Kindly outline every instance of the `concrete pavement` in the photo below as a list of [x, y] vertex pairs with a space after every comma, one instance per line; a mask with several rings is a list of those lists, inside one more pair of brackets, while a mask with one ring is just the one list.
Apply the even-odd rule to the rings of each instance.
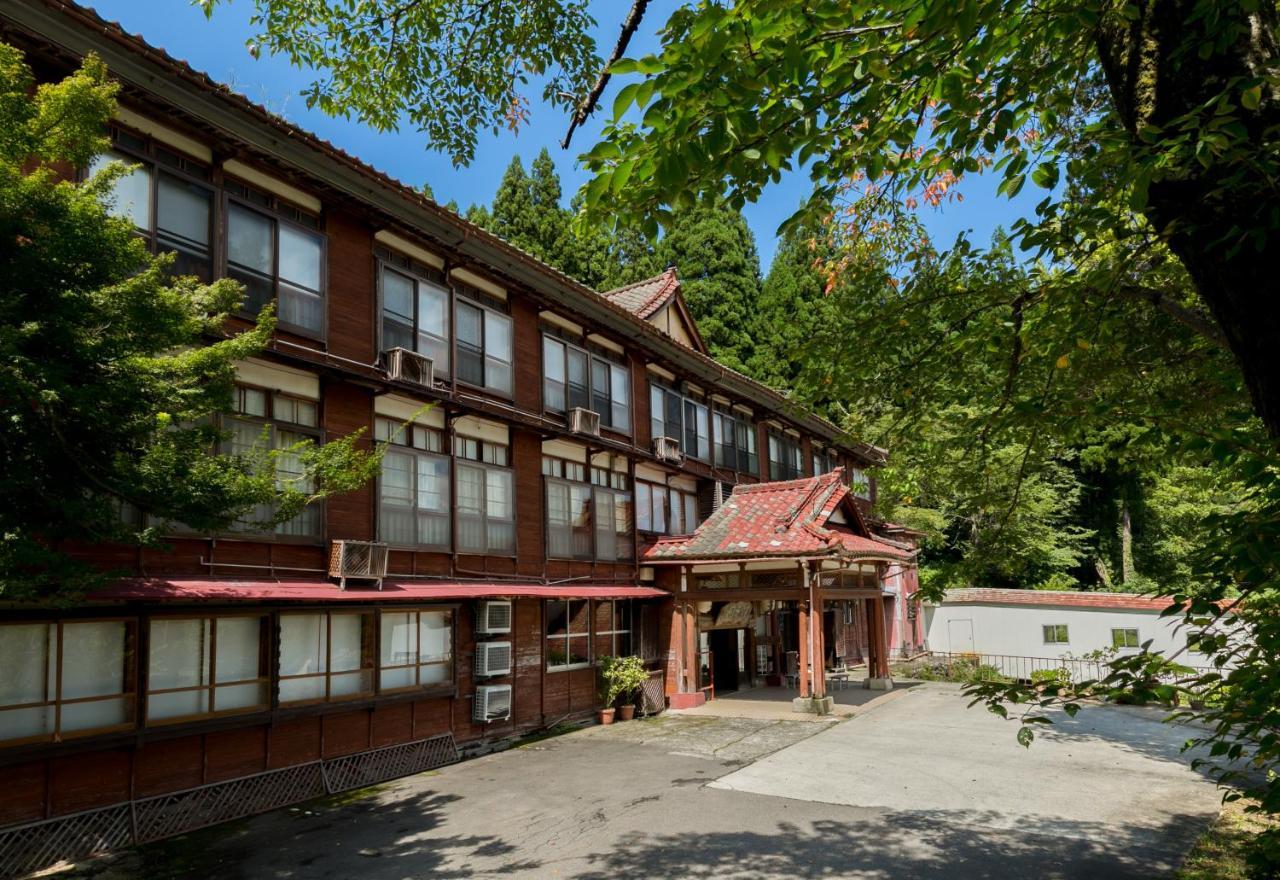
[[672, 878], [949, 878], [1151, 878], [1170, 872], [1216, 805], [1214, 789], [1173, 756], [1180, 733], [1152, 728], [1144, 718], [1131, 729], [1119, 719], [1055, 731], [1027, 752], [1014, 744], [1014, 728], [977, 709], [965, 712], [962, 697], [946, 685], [924, 685], [852, 719], [835, 724], [751, 719], [669, 717], [591, 728], [396, 782], [359, 801], [285, 810], [144, 849], [133, 876], [253, 878], [469, 878], [473, 877]]

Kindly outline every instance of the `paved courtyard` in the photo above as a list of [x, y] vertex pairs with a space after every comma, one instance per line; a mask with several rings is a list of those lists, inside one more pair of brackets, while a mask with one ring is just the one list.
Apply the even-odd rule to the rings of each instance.
[[1177, 752], [1188, 732], [1160, 724], [1152, 713], [1116, 708], [1091, 709], [1042, 733], [1030, 751], [1014, 744], [1015, 727], [967, 704], [955, 686], [927, 683], [872, 702], [848, 720], [822, 722], [701, 715], [670, 715], [563, 735], [393, 783], [362, 799], [284, 810], [143, 850], [139, 875], [262, 878], [438, 878], [507, 877], [782, 878], [1147, 878], [1167, 875], [1218, 808], [1218, 794]]

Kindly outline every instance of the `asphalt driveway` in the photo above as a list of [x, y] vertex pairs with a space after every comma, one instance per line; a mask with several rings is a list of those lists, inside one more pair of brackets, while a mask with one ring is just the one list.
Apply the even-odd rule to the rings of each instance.
[[127, 860], [135, 876], [217, 876], [227, 878], [383, 878], [558, 877], [600, 880], [625, 877], [809, 878], [1150, 878], [1168, 874], [1218, 807], [1218, 794], [1177, 753], [1188, 732], [1161, 725], [1150, 714], [1115, 708], [1091, 710], [1043, 734], [1029, 751], [1015, 745], [1014, 727], [966, 704], [953, 685], [917, 685], [841, 723], [675, 716], [588, 729], [395, 782], [366, 797], [285, 810], [154, 846]]

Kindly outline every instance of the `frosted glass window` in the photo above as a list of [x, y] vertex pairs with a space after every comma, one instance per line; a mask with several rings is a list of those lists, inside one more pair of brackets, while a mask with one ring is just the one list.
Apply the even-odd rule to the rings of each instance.
[[268, 217], [232, 203], [228, 208], [228, 234], [227, 247], [228, 261], [240, 267], [268, 275], [274, 275], [274, 264], [273, 255], [274, 247], [273, 222]]
[[384, 612], [381, 616], [380, 651], [380, 687], [383, 692], [427, 685], [449, 683], [452, 679], [452, 611], [411, 610], [407, 611]]
[[147, 721], [169, 721], [207, 714], [267, 707], [268, 702], [266, 674], [262, 666], [262, 616], [212, 618], [155, 619], [150, 622]]
[[371, 663], [366, 659], [365, 641], [366, 623], [370, 615], [354, 613], [315, 613], [311, 614], [281, 614], [280, 619], [280, 703], [330, 700], [371, 692], [372, 678]]
[[60, 625], [49, 622], [0, 625], [0, 699], [0, 741], [51, 739], [126, 726], [133, 721], [134, 704], [132, 658], [133, 624], [126, 621], [91, 621], [69, 621]]

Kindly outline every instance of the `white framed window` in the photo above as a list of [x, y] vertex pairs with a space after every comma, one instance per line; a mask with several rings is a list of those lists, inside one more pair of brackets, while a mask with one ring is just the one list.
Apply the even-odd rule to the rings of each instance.
[[447, 550], [451, 547], [451, 471], [449, 457], [443, 454], [444, 439], [441, 431], [427, 426], [412, 424], [402, 426], [390, 419], [378, 419], [375, 424], [375, 438], [389, 444], [384, 454], [378, 483], [379, 499], [378, 531], [380, 540], [392, 545]]
[[545, 605], [546, 625], [545, 635], [546, 657], [547, 672], [561, 671], [590, 667], [591, 660], [590, 601], [567, 599], [563, 600], [547, 600]]
[[153, 618], [149, 621], [146, 723], [168, 723], [215, 715], [247, 712], [270, 708], [270, 681], [266, 653], [268, 618], [263, 614], [213, 617]]
[[450, 609], [382, 610], [380, 617], [379, 690], [385, 692], [451, 685], [453, 681], [453, 613]]
[[291, 612], [279, 614], [279, 700], [281, 705], [338, 701], [370, 695], [373, 691], [373, 616], [370, 612], [347, 611]]
[[1042, 625], [1042, 631], [1044, 644], [1048, 645], [1069, 644], [1069, 633], [1068, 626], [1064, 624]]
[[457, 345], [457, 379], [462, 382], [509, 396], [512, 392], [512, 322], [510, 316], [461, 297], [455, 299], [455, 313]]
[[448, 288], [427, 278], [411, 268], [381, 262], [380, 267], [380, 283], [382, 303], [382, 346], [383, 350], [398, 347], [430, 357], [436, 375], [448, 376], [450, 372], [449, 307], [452, 296]]
[[1117, 649], [1136, 648], [1140, 648], [1139, 631], [1137, 628], [1111, 628], [1111, 647]]
[[135, 667], [136, 621], [115, 619], [0, 623], [0, 724], [0, 743], [51, 741], [132, 728], [136, 719]]

